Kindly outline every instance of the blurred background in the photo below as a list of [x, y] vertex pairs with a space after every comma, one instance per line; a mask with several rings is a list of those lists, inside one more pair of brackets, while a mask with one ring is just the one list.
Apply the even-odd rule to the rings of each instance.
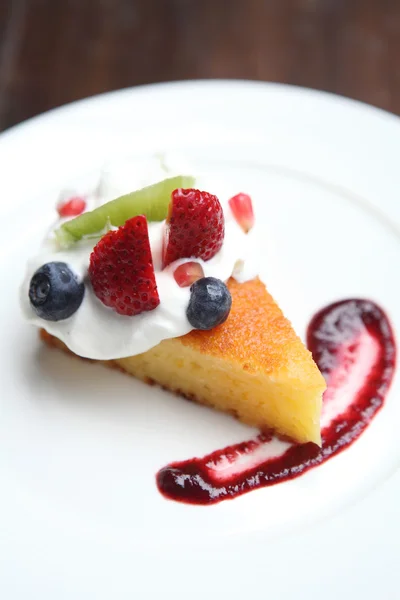
[[155, 82], [197, 78], [244, 78], [282, 82], [330, 91], [361, 100], [400, 114], [400, 0], [0, 0], [0, 130], [56, 106], [91, 95], [124, 87]]

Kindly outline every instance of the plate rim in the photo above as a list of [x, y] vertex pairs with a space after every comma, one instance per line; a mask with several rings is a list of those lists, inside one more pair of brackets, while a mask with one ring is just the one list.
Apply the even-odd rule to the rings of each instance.
[[258, 92], [260, 90], [276, 93], [284, 92], [307, 96], [307, 95], [318, 96], [323, 100], [330, 101], [359, 110], [365, 111], [368, 115], [392, 119], [400, 126], [400, 115], [358, 99], [334, 92], [292, 84], [251, 79], [219, 78], [212, 78], [198, 79], [191, 79], [166, 81], [130, 86], [98, 93], [59, 105], [22, 120], [0, 131], [0, 139], [14, 133], [27, 126], [35, 125], [48, 118], [58, 118], [60, 114], [89, 105], [95, 101], [110, 102], [115, 97], [127, 94], [150, 93], [161, 91], [174, 91], [183, 88], [187, 89], [220, 87], [228, 90], [228, 88], [246, 89]]

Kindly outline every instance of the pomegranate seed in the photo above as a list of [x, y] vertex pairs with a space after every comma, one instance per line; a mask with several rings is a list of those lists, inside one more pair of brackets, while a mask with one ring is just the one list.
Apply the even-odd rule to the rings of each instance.
[[252, 202], [251, 197], [247, 194], [243, 193], [239, 193], [233, 197], [229, 201], [229, 205], [236, 220], [243, 230], [247, 233], [251, 230], [254, 225], [254, 216]]
[[174, 276], [175, 280], [180, 287], [187, 287], [191, 285], [196, 281], [204, 277], [204, 272], [202, 266], [198, 262], [193, 261], [187, 262], [178, 266], [174, 272]]
[[57, 206], [57, 210], [60, 217], [74, 217], [80, 215], [85, 210], [86, 206], [86, 202], [84, 198], [79, 196], [77, 196], [68, 199]]

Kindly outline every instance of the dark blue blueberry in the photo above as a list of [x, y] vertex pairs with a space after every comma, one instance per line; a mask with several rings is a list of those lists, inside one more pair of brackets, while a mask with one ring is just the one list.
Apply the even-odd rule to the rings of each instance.
[[213, 328], [223, 323], [227, 318], [231, 308], [232, 300], [231, 295], [227, 287], [221, 280], [211, 277], [206, 277], [199, 280], [192, 284], [190, 289], [191, 293], [190, 301], [187, 310], [187, 317], [190, 323], [195, 329], [208, 330]]
[[83, 300], [85, 289], [83, 283], [78, 281], [77, 277], [66, 263], [60, 262], [51, 262], [45, 264], [36, 271], [31, 280], [29, 291], [29, 296], [32, 307], [38, 316], [46, 320], [53, 321], [57, 321], [66, 319], [76, 312]]

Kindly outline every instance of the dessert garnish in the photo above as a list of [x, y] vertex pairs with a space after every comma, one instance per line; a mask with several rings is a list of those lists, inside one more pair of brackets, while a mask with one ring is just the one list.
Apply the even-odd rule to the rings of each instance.
[[89, 275], [93, 290], [98, 299], [105, 305], [113, 309], [121, 315], [132, 316], [155, 309], [160, 304], [155, 276], [148, 232], [146, 216], [140, 215], [130, 219], [115, 231], [110, 231], [101, 238], [94, 248], [90, 258]]
[[195, 261], [188, 261], [181, 264], [175, 269], [173, 273], [176, 283], [181, 287], [189, 287], [196, 281], [204, 276], [204, 272], [202, 267], [200, 263]]
[[203, 330], [210, 330], [225, 322], [228, 317], [232, 303], [232, 297], [225, 283], [218, 279], [211, 277], [207, 277], [198, 280], [192, 284], [190, 290], [191, 294], [189, 303], [186, 314], [189, 321], [194, 329]]
[[254, 215], [252, 202], [251, 197], [247, 194], [243, 193], [239, 193], [233, 197], [229, 200], [229, 205], [236, 220], [243, 229], [246, 234], [253, 228], [254, 224]]
[[57, 207], [57, 211], [60, 217], [63, 218], [74, 217], [78, 216], [84, 212], [86, 208], [86, 200], [81, 196], [73, 196], [62, 200], [58, 203]]
[[124, 224], [129, 218], [140, 215], [145, 215], [148, 221], [162, 221], [166, 218], [172, 191], [179, 187], [191, 187], [194, 183], [194, 178], [187, 176], [175, 176], [118, 198], [100, 206], [94, 210], [83, 214], [61, 225], [55, 232], [56, 239], [62, 247], [66, 247], [87, 236], [101, 235], [107, 227], [114, 226], [118, 227]]
[[206, 261], [214, 257], [221, 248], [223, 243], [225, 230], [223, 209], [217, 197], [209, 193], [193, 189], [176, 189], [172, 194], [172, 200], [168, 210], [163, 247], [163, 267], [181, 258], [200, 258]]
[[77, 277], [66, 263], [62, 262], [49, 262], [40, 267], [34, 274], [30, 282], [29, 291], [29, 297], [31, 305], [36, 314], [41, 318], [48, 321], [58, 321], [67, 319], [77, 311], [81, 304], [84, 296], [85, 289], [83, 282], [79, 282]]

